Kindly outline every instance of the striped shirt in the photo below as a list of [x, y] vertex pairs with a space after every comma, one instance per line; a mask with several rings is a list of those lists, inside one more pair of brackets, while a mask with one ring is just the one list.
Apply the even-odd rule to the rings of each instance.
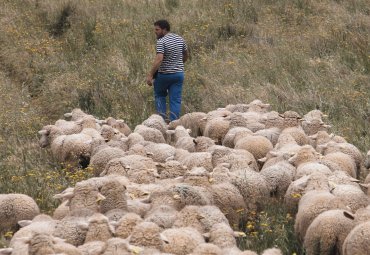
[[172, 33], [168, 33], [161, 38], [157, 40], [156, 50], [157, 54], [162, 52], [163, 56], [163, 60], [160, 66], [158, 71], [161, 73], [171, 73], [182, 72], [184, 71], [183, 54], [187, 50], [187, 46], [183, 38], [176, 34]]

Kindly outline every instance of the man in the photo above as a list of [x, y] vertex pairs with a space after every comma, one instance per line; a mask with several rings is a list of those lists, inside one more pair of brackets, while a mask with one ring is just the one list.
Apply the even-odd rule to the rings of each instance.
[[[153, 86], [153, 78], [154, 80], [154, 91], [156, 111], [167, 121], [167, 115], [166, 98], [169, 94], [169, 107], [170, 111], [169, 120], [172, 121], [179, 118], [181, 109], [181, 105], [182, 89], [184, 77], [184, 63], [188, 57], [188, 53], [187, 46], [183, 38], [176, 34], [170, 32], [170, 25], [167, 20], [159, 20], [154, 23], [154, 30], [157, 38], [156, 55], [151, 69], [147, 76], [146, 81], [149, 86]], [[152, 77], [156, 74], [155, 78]]]

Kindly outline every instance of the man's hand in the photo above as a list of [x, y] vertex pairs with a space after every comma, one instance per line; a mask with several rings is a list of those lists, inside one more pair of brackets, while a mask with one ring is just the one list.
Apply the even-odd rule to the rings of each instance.
[[149, 75], [147, 75], [146, 80], [146, 82], [148, 86], [152, 86], [153, 84], [153, 76]]

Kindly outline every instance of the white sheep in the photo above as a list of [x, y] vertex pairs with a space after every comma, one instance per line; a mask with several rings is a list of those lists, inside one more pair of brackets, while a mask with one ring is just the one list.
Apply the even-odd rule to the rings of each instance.
[[217, 246], [213, 244], [209, 243], [203, 243], [199, 245], [193, 250], [193, 252], [189, 255], [221, 255], [223, 254], [221, 249]]
[[231, 183], [237, 187], [243, 197], [246, 204], [249, 209], [256, 209], [269, 195], [270, 190], [266, 181], [264, 177], [260, 173], [247, 169], [240, 170], [230, 173], [232, 174], [231, 179]]
[[162, 116], [161, 116], [157, 114], [153, 114], [141, 123], [144, 125], [151, 128], [154, 128], [160, 131], [165, 138], [166, 136], [166, 132], [168, 128], [168, 126]]
[[200, 233], [204, 233], [209, 232], [213, 225], [219, 223], [223, 223], [228, 224], [228, 221], [225, 216], [218, 207], [214, 206], [198, 206], [190, 205], [185, 207], [180, 211], [176, 220], [172, 226], [176, 228], [183, 227], [191, 227], [197, 229]]
[[281, 133], [281, 129], [280, 129], [276, 127], [272, 127], [272, 128], [263, 129], [259, 130], [254, 133], [255, 135], [259, 135], [264, 137], [268, 139], [272, 144], [274, 147], [278, 141], [278, 137], [279, 137]]
[[321, 213], [328, 210], [335, 209], [341, 209], [345, 210], [346, 206], [341, 200], [341, 199], [335, 196], [327, 191], [318, 191], [314, 190], [306, 193], [300, 200], [298, 210], [296, 217], [294, 228], [295, 232], [298, 236], [299, 240], [303, 241], [307, 230], [310, 225], [315, 218]]
[[217, 117], [211, 119], [207, 121], [204, 132], [204, 136], [211, 138], [216, 144], [222, 144], [222, 142], [224, 138], [230, 127], [230, 122], [226, 120], [222, 117]]
[[95, 177], [101, 174], [104, 170], [109, 161], [115, 158], [119, 158], [124, 156], [126, 155], [124, 151], [118, 148], [110, 147], [103, 147], [102, 149], [98, 151], [93, 155], [92, 156], [90, 160], [90, 165], [94, 170]]
[[207, 115], [206, 113], [200, 112], [193, 112], [191, 113], [187, 113], [182, 116], [177, 120], [170, 122], [168, 128], [170, 129], [174, 129], [178, 126], [182, 126], [187, 129], [191, 129], [191, 135], [192, 137], [196, 137], [204, 134], [205, 124], [205, 122], [201, 120], [208, 116]]
[[319, 162], [328, 166], [332, 171], [339, 170], [343, 171], [347, 173], [351, 176], [355, 178], [357, 177], [356, 165], [354, 159], [348, 155], [342, 152], [332, 152], [328, 154], [321, 158]]
[[268, 139], [263, 136], [257, 135], [249, 135], [235, 141], [235, 149], [243, 149], [249, 151], [255, 158], [257, 160], [265, 157], [267, 153], [273, 149], [273, 147], [272, 143]]
[[102, 214], [97, 213], [93, 215], [88, 219], [88, 229], [86, 234], [85, 243], [95, 241], [106, 241], [112, 237], [114, 233], [114, 228], [109, 222], [108, 218]]
[[31, 220], [40, 213], [40, 210], [34, 199], [24, 194], [0, 194], [0, 231], [9, 230], [15, 228], [18, 221], [23, 220]]
[[304, 240], [304, 247], [308, 255], [309, 254], [316, 254], [329, 255], [334, 253], [341, 254], [342, 246], [346, 237], [355, 225], [353, 220], [352, 220], [344, 216], [343, 210], [328, 210], [318, 215], [313, 221], [308, 228]]
[[130, 236], [129, 239], [130, 244], [147, 247], [150, 248], [155, 248], [161, 250], [162, 250], [163, 246], [163, 241], [160, 236], [161, 230], [162, 230], [159, 226], [152, 222], [141, 222], [134, 227]]
[[251, 130], [245, 127], [233, 127], [229, 129], [224, 138], [222, 142], [222, 145], [227, 147], [234, 148], [235, 144], [234, 143], [235, 136], [239, 133], [242, 133], [246, 135], [252, 135], [253, 133]]
[[232, 227], [236, 228], [241, 220], [244, 218], [247, 213], [247, 207], [242, 195], [240, 193], [238, 189], [230, 183], [226, 182], [224, 183], [216, 184], [211, 186], [211, 191], [213, 195], [213, 202], [225, 215], [229, 223]]
[[163, 205], [155, 207], [151, 210], [145, 216], [145, 221], [149, 222], [153, 222], [157, 224], [160, 227], [165, 229], [170, 228], [171, 228], [175, 220], [176, 220], [178, 211], [174, 208], [171, 206], [166, 205]]
[[205, 242], [202, 236], [196, 229], [189, 227], [182, 228], [173, 228], [164, 230], [161, 234], [161, 237], [163, 241], [163, 251], [169, 253], [181, 255], [185, 255], [190, 253], [199, 245]]
[[361, 208], [363, 208], [369, 205], [370, 205], [370, 197], [365, 194], [361, 189], [359, 185], [356, 186], [347, 184], [343, 184], [339, 185], [335, 185], [331, 190], [331, 193], [338, 197], [354, 212]]
[[296, 175], [295, 173], [294, 179], [296, 180], [304, 176], [305, 175], [309, 175], [316, 172], [319, 172], [327, 176], [329, 176], [333, 173], [332, 172], [326, 165], [321, 164], [318, 162], [307, 162], [309, 163], [305, 163], [298, 166], [296, 170]]
[[285, 161], [281, 161], [276, 164], [261, 170], [260, 173], [265, 179], [268, 185], [270, 192], [270, 196], [275, 196], [279, 197], [284, 196], [289, 186], [293, 180], [293, 178], [295, 171], [295, 167], [294, 167], [287, 162]]
[[342, 251], [343, 255], [356, 255], [369, 254], [370, 240], [369, 238], [370, 234], [370, 221], [368, 221], [358, 225], [353, 229], [351, 231], [346, 238], [344, 242]]
[[183, 176], [187, 170], [187, 167], [182, 164], [178, 161], [174, 160], [169, 160], [164, 163], [160, 163], [156, 165], [158, 174], [160, 175], [160, 179], [176, 178], [177, 177]]
[[162, 133], [157, 129], [145, 126], [146, 125], [137, 125], [134, 130], [134, 132], [140, 134], [144, 139], [144, 140], [153, 142], [158, 143], [164, 143], [166, 142], [164, 137]]
[[77, 247], [80, 252], [81, 250], [82, 255], [99, 255], [103, 254], [103, 253], [106, 248], [106, 243], [102, 241], [92, 241], [94, 242], [89, 242]]
[[131, 130], [129, 126], [121, 119], [117, 120], [116, 119], [112, 117], [109, 117], [103, 121], [102, 124], [106, 124], [117, 130], [121, 133], [127, 136], [130, 134], [131, 134]]

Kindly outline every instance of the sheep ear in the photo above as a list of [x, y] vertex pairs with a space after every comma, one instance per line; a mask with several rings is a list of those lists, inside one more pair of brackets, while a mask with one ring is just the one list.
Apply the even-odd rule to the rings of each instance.
[[18, 225], [22, 228], [27, 226], [31, 224], [32, 222], [32, 220], [20, 220], [19, 222], [18, 220]]
[[61, 193], [57, 194], [56, 194], [52, 197], [55, 199], [69, 199], [73, 198], [74, 194], [74, 190], [73, 188], [68, 191], [66, 193], [65, 191]]
[[171, 156], [167, 158], [166, 157], [165, 162], [169, 161], [174, 160], [174, 156]]
[[3, 248], [5, 249], [0, 249], [0, 255], [11, 255], [13, 250], [13, 248]]
[[160, 232], [160, 237], [162, 241], [168, 244], [169, 242], [168, 238], [166, 236], [161, 233]]
[[352, 220], [356, 219], [355, 218], [355, 217], [352, 213], [345, 211], [343, 211], [344, 216]]
[[176, 177], [175, 180], [181, 182], [185, 181], [184, 180], [184, 177], [182, 176], [178, 176], [180, 177]]
[[196, 145], [199, 143], [195, 140], [197, 139], [193, 139], [193, 143]]
[[359, 185], [364, 188], [367, 189], [369, 189], [370, 187], [370, 183], [366, 184], [360, 183]]
[[83, 230], [88, 230], [89, 224], [86, 222], [80, 222], [76, 225]]
[[66, 118], [71, 118], [72, 117], [72, 113], [65, 113], [64, 116]]
[[206, 241], [209, 241], [210, 237], [210, 233], [209, 232], [207, 233], [203, 233], [203, 236]]
[[96, 197], [96, 202], [99, 202], [106, 199], [107, 198], [100, 193], [98, 193]]
[[143, 250], [143, 248], [137, 246], [131, 245], [129, 243], [128, 247], [129, 251], [133, 253], [134, 254], [141, 254]]
[[114, 236], [115, 233], [115, 225], [111, 224], [114, 222], [110, 222], [108, 223], [109, 229]]
[[246, 234], [244, 232], [238, 231], [237, 231], [232, 232], [234, 233], [234, 237], [246, 237]]
[[151, 201], [150, 197], [147, 197], [147, 198], [140, 200], [140, 202], [148, 204], [152, 202]]
[[256, 160], [260, 163], [265, 163], [267, 161], [267, 157], [264, 157]]

